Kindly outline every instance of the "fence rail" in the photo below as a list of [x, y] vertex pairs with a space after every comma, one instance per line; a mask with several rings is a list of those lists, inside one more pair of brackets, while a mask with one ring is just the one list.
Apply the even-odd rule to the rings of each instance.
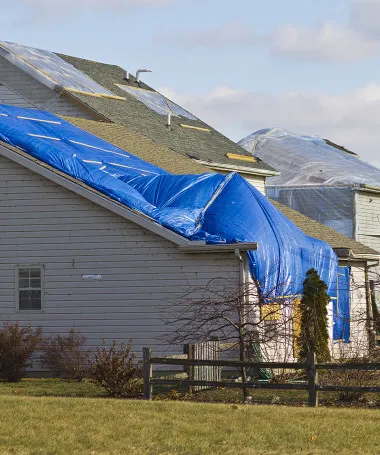
[[[309, 406], [318, 407], [318, 392], [323, 391], [336, 391], [359, 392], [367, 393], [369, 392], [380, 393], [380, 386], [359, 387], [349, 386], [321, 385], [318, 382], [318, 370], [352, 370], [375, 371], [380, 370], [380, 363], [325, 363], [317, 364], [315, 360], [315, 354], [310, 356], [309, 362], [247, 362], [228, 360], [216, 360], [194, 359], [167, 357], [152, 357], [152, 352], [150, 348], [143, 348], [143, 367], [144, 389], [144, 398], [150, 400], [153, 395], [153, 385], [174, 385], [212, 387], [220, 387], [285, 390], [307, 390], [309, 393]], [[233, 382], [217, 380], [171, 379], [152, 378], [152, 365], [210, 366], [215, 367], [255, 368], [259, 369], [263, 368], [268, 369], [289, 369], [294, 370], [301, 369], [305, 369], [307, 373], [307, 383], [291, 383], [284, 384], [276, 383], [254, 382]]]

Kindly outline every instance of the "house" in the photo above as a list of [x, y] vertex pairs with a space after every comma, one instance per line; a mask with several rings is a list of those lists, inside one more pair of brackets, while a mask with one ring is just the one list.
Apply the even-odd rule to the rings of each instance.
[[[281, 171], [281, 175], [270, 177], [267, 182], [267, 192], [269, 197], [302, 213], [380, 252], [380, 170], [363, 161], [354, 153], [330, 141], [311, 136], [300, 136], [281, 129], [280, 128], [260, 130], [241, 140], [239, 144], [254, 155], [264, 160]], [[371, 276], [377, 290], [377, 300], [380, 301], [380, 268], [373, 270]]]
[[[162, 336], [167, 330], [162, 319], [162, 306], [179, 299], [190, 289], [205, 288], [212, 279], [219, 278], [237, 288], [252, 282], [267, 296], [298, 295], [306, 270], [313, 265], [320, 272], [332, 292], [337, 276], [337, 258], [324, 237], [339, 254], [340, 264], [352, 267], [344, 275], [345, 307], [341, 315], [339, 302], [335, 304], [336, 342], [364, 337], [364, 351], [368, 346], [371, 327], [350, 327], [350, 332], [340, 323], [354, 307], [370, 315], [370, 297], [367, 291], [366, 269], [379, 259], [376, 252], [330, 230], [321, 232], [319, 241], [307, 236], [323, 229], [318, 224], [297, 229], [290, 218], [299, 219], [297, 213], [283, 215], [285, 208], [276, 209], [257, 190], [264, 192], [265, 178], [278, 173], [180, 107], [117, 67], [4, 43], [0, 47], [0, 99], [5, 101], [0, 113], [0, 172], [2, 219], [1, 239], [3, 260], [0, 274], [3, 284], [1, 310], [2, 319], [43, 326], [45, 333], [66, 333], [74, 326], [87, 337], [89, 346], [96, 347], [102, 337], [108, 343], [114, 339], [125, 342], [133, 337], [136, 353], [145, 345], [152, 346], [156, 353], [172, 352], [174, 347], [163, 343]], [[248, 179], [252, 187], [236, 174], [224, 175], [234, 170]], [[103, 153], [112, 153], [115, 158], [111, 162]]]
[[278, 174], [274, 169], [245, 151], [220, 133], [178, 105], [156, 91], [128, 72], [118, 66], [96, 62], [54, 53], [3, 41], [0, 44], [0, 103], [16, 106], [46, 110], [58, 115], [118, 124], [124, 126], [130, 133], [150, 139], [158, 146], [171, 149], [174, 153], [190, 159], [211, 171], [226, 174], [230, 172], [238, 172], [263, 193], [265, 193], [265, 178]]
[[[67, 333], [73, 326], [87, 338], [89, 347], [95, 348], [103, 337], [107, 344], [114, 339], [125, 342], [132, 338], [136, 352], [140, 353], [143, 346], [152, 346], [155, 353], [173, 353], [179, 348], [165, 344], [163, 336], [168, 330], [163, 321], [163, 306], [176, 302], [190, 289], [206, 288], [211, 279], [219, 278], [237, 288], [253, 280], [248, 272], [249, 256], [257, 248], [266, 254], [265, 265], [272, 263], [271, 250], [254, 225], [252, 235], [260, 239], [259, 245], [254, 240], [219, 243], [208, 243], [176, 233], [172, 225], [170, 229], [134, 207], [118, 202], [117, 198], [86, 183], [86, 174], [93, 165], [97, 171], [98, 150], [123, 155], [123, 150], [102, 140], [110, 135], [119, 144], [131, 145], [136, 156], [149, 152], [151, 143], [145, 139], [124, 135], [124, 127], [80, 119], [82, 130], [46, 112], [19, 109], [2, 105], [0, 111], [0, 165], [1, 251], [0, 276], [3, 284], [1, 292], [1, 319], [42, 326], [46, 334]], [[369, 297], [365, 292], [365, 268], [378, 257], [376, 252], [277, 203], [278, 208], [307, 235], [312, 234], [329, 243], [339, 254], [340, 265], [351, 267], [349, 277], [352, 288], [348, 289], [351, 314], [366, 312]], [[244, 188], [260, 202], [280, 226], [270, 225], [278, 237], [283, 230], [290, 234], [283, 240], [288, 244], [300, 242], [303, 246], [302, 255], [307, 256], [308, 239], [274, 209], [259, 192], [248, 186]], [[317, 268], [324, 269], [327, 282], [335, 255], [324, 257], [330, 252], [325, 243], [311, 241], [312, 249], [321, 247], [322, 263], [313, 257]], [[368, 330], [363, 328], [363, 318], [350, 329], [349, 342], [358, 339], [368, 348]], [[172, 151], [163, 147], [155, 155], [156, 165], [173, 167]], [[138, 161], [140, 173], [145, 174], [154, 167], [134, 159], [126, 153], [135, 170]], [[77, 177], [69, 171], [80, 157], [82, 163]], [[224, 225], [236, 225], [232, 207]], [[263, 226], [269, 221], [255, 208], [259, 225]], [[183, 166], [191, 170], [196, 163], [184, 157]], [[293, 248], [283, 259], [287, 264], [298, 250]], [[91, 159], [78, 156], [83, 148]], [[304, 272], [299, 276], [294, 275], [294, 280], [302, 283]], [[339, 349], [347, 349], [343, 342], [336, 340]], [[58, 169], [61, 162], [68, 172]], [[248, 210], [241, 218], [244, 225]], [[217, 177], [231, 182], [231, 177]], [[221, 205], [225, 206], [229, 199], [223, 199]], [[42, 160], [46, 149], [49, 155]], [[55, 166], [48, 162], [57, 159]], [[195, 188], [190, 194], [196, 198]], [[276, 266], [280, 257], [274, 257]], [[70, 143], [74, 147], [67, 152]]]

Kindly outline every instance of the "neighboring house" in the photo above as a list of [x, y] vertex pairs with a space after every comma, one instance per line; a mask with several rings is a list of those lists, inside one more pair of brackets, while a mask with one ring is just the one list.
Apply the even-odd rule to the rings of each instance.
[[[269, 197], [302, 213], [380, 252], [380, 170], [363, 161], [354, 153], [329, 141], [311, 136], [298, 136], [285, 130], [277, 128], [257, 131], [238, 142], [245, 149], [281, 171], [281, 175], [272, 177], [267, 180], [267, 193]], [[380, 303], [380, 268], [373, 268], [370, 277], [377, 294], [376, 301]]]
[[[247, 250], [255, 249], [255, 243], [242, 243], [210, 245], [197, 241], [190, 241], [89, 186], [3, 141], [0, 145], [0, 193], [2, 217], [0, 234], [1, 250], [0, 278], [2, 283], [0, 311], [2, 320], [17, 321], [43, 327], [45, 334], [67, 333], [73, 326], [87, 338], [89, 347], [97, 347], [103, 337], [108, 344], [114, 339], [124, 343], [133, 338], [135, 351], [140, 354], [142, 346], [151, 346], [156, 354], [177, 352], [179, 347], [168, 346], [162, 339], [168, 330], [163, 321], [163, 309], [182, 298], [188, 290], [204, 288], [215, 278], [221, 278], [231, 286], [239, 287], [249, 282]], [[362, 353], [368, 348], [368, 332], [365, 319], [370, 296], [366, 295], [365, 270], [369, 263], [379, 259], [376, 252], [286, 207], [276, 204], [277, 208], [305, 233], [329, 242], [338, 254], [341, 267], [349, 267], [349, 287], [343, 289], [348, 305], [343, 309], [354, 317], [348, 334], [343, 327], [336, 337], [335, 352], [359, 345]], [[79, 122], [82, 129], [103, 139], [111, 137], [115, 145], [142, 158], [151, 151], [152, 142], [131, 135], [120, 126], [101, 122], [72, 119], [73, 124]], [[154, 156], [154, 164], [168, 171], [174, 170], [172, 151], [162, 146]], [[181, 156], [181, 168], [186, 173], [200, 165]], [[351, 341], [349, 345], [337, 340], [343, 337]], [[336, 321], [342, 316], [338, 308]]]
[[[122, 125], [132, 134], [149, 139], [159, 146], [171, 149], [174, 153], [191, 159], [203, 166], [208, 172], [215, 171], [225, 174], [234, 171], [238, 172], [264, 194], [266, 177], [278, 174], [274, 169], [245, 151], [220, 133], [184, 109], [163, 96], [120, 67], [40, 50], [5, 42], [0, 42], [0, 103], [17, 106], [41, 109], [60, 115], [107, 122]], [[80, 81], [72, 83], [75, 78]]]
[[298, 136], [285, 130], [277, 128], [258, 131], [241, 140], [239, 144], [252, 154], [261, 158], [281, 171], [280, 175], [272, 177], [267, 180], [268, 196], [303, 213], [307, 216], [326, 225], [375, 249], [380, 251], [380, 170], [360, 160], [358, 155], [329, 141], [312, 136]]
[[329, 227], [314, 220], [291, 208], [272, 200], [274, 205], [306, 234], [320, 239], [330, 244], [338, 256], [339, 262], [339, 273], [337, 281], [337, 300], [332, 302], [332, 307], [330, 311], [331, 321], [331, 350], [336, 358], [347, 356], [357, 356], [376, 344], [376, 334], [374, 329], [373, 310], [374, 303], [370, 287], [369, 278], [371, 271], [379, 265], [380, 256], [379, 252], [359, 242], [340, 233]]

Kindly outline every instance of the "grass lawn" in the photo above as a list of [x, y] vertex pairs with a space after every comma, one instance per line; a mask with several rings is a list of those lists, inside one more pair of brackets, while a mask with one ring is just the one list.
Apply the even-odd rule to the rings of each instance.
[[176, 402], [147, 402], [140, 400], [126, 400], [13, 396], [1, 395], [0, 400], [0, 454], [29, 454], [60, 455], [81, 454], [98, 455], [102, 454], [163, 455], [186, 454], [191, 455], [232, 454], [243, 455], [248, 454], [277, 455], [298, 454], [380, 454], [380, 411], [356, 409], [315, 409], [275, 406], [265, 406]]
[[[93, 381], [89, 380], [77, 381], [70, 381], [53, 378], [27, 378], [17, 383], [0, 382], [0, 397], [5, 395], [18, 396], [43, 397], [77, 397], [90, 398], [105, 397], [105, 391]], [[164, 388], [154, 387], [154, 400], [172, 400], [221, 403], [234, 403], [239, 404], [242, 400], [242, 391], [238, 389], [228, 388], [221, 388], [202, 391], [191, 394], [186, 393], [178, 393], [169, 386], [164, 386]], [[273, 404], [291, 406], [302, 406], [307, 405], [308, 399], [308, 393], [303, 391], [273, 390], [258, 389], [250, 391], [254, 404]], [[343, 402], [337, 401], [337, 393], [331, 392], [320, 392], [320, 406], [376, 407], [380, 409], [380, 394], [364, 394], [365, 400], [358, 402]]]
[[80, 381], [70, 381], [52, 378], [53, 379], [47, 378], [27, 378], [17, 383], [0, 382], [0, 396], [4, 395], [21, 396], [33, 396], [37, 397], [44, 396], [67, 397], [93, 397], [104, 396], [104, 392], [102, 388], [98, 386], [95, 382], [88, 380]]

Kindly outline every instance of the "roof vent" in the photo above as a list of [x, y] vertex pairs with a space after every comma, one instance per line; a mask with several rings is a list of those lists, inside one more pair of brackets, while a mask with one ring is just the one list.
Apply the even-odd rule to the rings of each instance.
[[146, 69], [138, 69], [136, 73], [136, 82], [139, 83], [140, 81], [140, 73], [143, 73], [152, 72], [152, 70]]
[[124, 79], [128, 81], [129, 81], [130, 77], [130, 73], [127, 71], [125, 71], [125, 74]]

